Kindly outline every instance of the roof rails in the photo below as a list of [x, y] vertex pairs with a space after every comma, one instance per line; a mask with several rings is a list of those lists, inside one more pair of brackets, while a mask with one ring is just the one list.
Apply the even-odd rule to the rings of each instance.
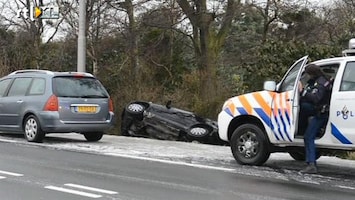
[[26, 73], [33, 73], [48, 74], [55, 74], [51, 71], [47, 70], [39, 70], [31, 69], [27, 69], [25, 70], [18, 70], [11, 73], [9, 74], [12, 75]]
[[76, 71], [72, 72], [74, 71], [70, 71], [66, 73], [71, 74], [76, 74], [80, 75], [81, 74], [87, 76], [94, 77], [94, 75], [90, 73], [86, 72], [74, 72]]
[[343, 50], [342, 52], [342, 56], [355, 56], [355, 38], [353, 38], [349, 40], [349, 49]]
[[93, 77], [95, 76], [90, 73], [84, 72], [71, 72], [73, 71], [65, 72], [55, 72], [47, 70], [41, 70], [31, 69], [28, 69], [24, 70], [18, 70], [11, 73], [9, 75], [21, 74], [28, 73], [46, 74], [52, 75], [56, 75], [62, 74], [60, 75], [70, 74], [74, 75], [83, 76]]

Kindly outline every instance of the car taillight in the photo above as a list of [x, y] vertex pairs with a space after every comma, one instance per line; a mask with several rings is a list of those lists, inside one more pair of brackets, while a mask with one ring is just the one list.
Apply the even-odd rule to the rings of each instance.
[[109, 111], [113, 112], [114, 111], [113, 102], [111, 98], [109, 100]]
[[44, 111], [58, 111], [58, 99], [55, 95], [51, 95], [48, 99], [44, 107]]

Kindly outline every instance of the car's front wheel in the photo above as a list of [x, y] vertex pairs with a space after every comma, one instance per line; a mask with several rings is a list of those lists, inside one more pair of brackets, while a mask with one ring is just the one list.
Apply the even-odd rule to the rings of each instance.
[[87, 141], [92, 142], [98, 141], [103, 137], [103, 133], [85, 133], [83, 134]]
[[30, 142], [42, 142], [45, 135], [46, 134], [42, 131], [40, 123], [38, 119], [34, 115], [30, 115], [25, 119], [23, 127], [25, 139]]
[[143, 115], [145, 108], [145, 106], [141, 104], [137, 103], [131, 103], [127, 105], [125, 109], [126, 113], [130, 116], [134, 118], [134, 119], [141, 120], [143, 119]]
[[254, 165], [261, 165], [266, 162], [270, 155], [269, 146], [268, 140], [266, 138], [264, 133], [257, 125], [253, 124], [245, 124], [238, 127], [233, 133], [230, 143], [232, 152], [234, 157], [239, 164]]

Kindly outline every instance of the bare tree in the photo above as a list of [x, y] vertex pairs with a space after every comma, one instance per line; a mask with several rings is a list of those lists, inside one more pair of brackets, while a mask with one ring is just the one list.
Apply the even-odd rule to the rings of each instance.
[[323, 8], [324, 16], [324, 21], [326, 21], [327, 32], [329, 36], [329, 40], [335, 42], [341, 41], [343, 48], [347, 48], [348, 40], [353, 37], [355, 37], [355, 0], [339, 0], [334, 2], [332, 6], [325, 7]]
[[214, 104], [216, 96], [217, 59], [227, 36], [238, 5], [240, 4], [240, 0], [232, 0], [222, 1], [225, 3], [223, 9], [218, 9], [214, 10], [208, 9], [209, 5], [207, 0], [197, 0], [193, 1], [183, 0], [177, 0], [177, 2], [188, 19], [192, 26], [193, 31], [192, 36], [197, 62], [200, 74], [200, 89], [199, 97], [207, 102], [207, 106]]
[[139, 58], [139, 48], [138, 50], [139, 42], [139, 37], [140, 33], [139, 26], [139, 21], [137, 21], [138, 15], [148, 9], [144, 6], [151, 7], [154, 5], [148, 3], [152, 2], [149, 0], [141, 0], [137, 1], [127, 0], [117, 1], [111, 0], [113, 1], [109, 1], [110, 5], [118, 12], [120, 12], [120, 15], [116, 15], [115, 22], [120, 24], [120, 32], [126, 40], [126, 44], [127, 48], [126, 51], [126, 55], [127, 59], [125, 59], [121, 65], [128, 66], [131, 70], [132, 74], [131, 75], [131, 79], [135, 84], [132, 86], [136, 88], [134, 90], [138, 91], [140, 89], [138, 84], [141, 80], [141, 68]]
[[[17, 33], [21, 32], [28, 35], [26, 38], [31, 44], [29, 51], [32, 58], [32, 62], [28, 63], [26, 67], [36, 68], [41, 68], [41, 57], [42, 53], [40, 48], [43, 43], [47, 43], [52, 41], [58, 30], [62, 20], [45, 20], [41, 18], [36, 18], [31, 15], [35, 7], [40, 7], [46, 5], [43, 0], [18, 0], [14, 1], [4, 1], [0, 2], [1, 7], [3, 11], [0, 17], [3, 22], [9, 30], [13, 30], [17, 32]], [[57, 3], [54, 1], [50, 1], [54, 4]], [[17, 66], [20, 67], [24, 67], [26, 66]], [[53, 30], [49, 32], [48, 30]]]
[[[100, 42], [103, 37], [109, 36], [114, 33], [114, 29], [115, 31], [119, 25], [116, 20], [120, 14], [121, 13], [117, 13], [116, 9], [112, 7], [113, 0], [86, 0], [86, 26], [85, 34], [87, 38], [87, 55], [90, 59], [88, 63], [92, 64], [91, 68], [93, 74], [97, 75], [99, 70], [99, 64], [100, 56], [98, 51]], [[63, 30], [66, 34], [66, 37], [77, 38], [78, 23], [79, 7], [78, 1], [69, 1], [64, 5], [63, 3], [63, 11], [66, 11], [68, 13], [63, 17], [64, 21]]]

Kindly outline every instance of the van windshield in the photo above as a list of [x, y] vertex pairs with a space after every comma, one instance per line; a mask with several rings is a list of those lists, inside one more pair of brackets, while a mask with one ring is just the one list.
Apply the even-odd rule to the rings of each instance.
[[53, 80], [53, 88], [54, 94], [58, 97], [69, 97], [90, 98], [107, 98], [108, 94], [104, 87], [102, 85], [97, 79], [90, 77], [65, 76], [61, 77], [54, 77]]

